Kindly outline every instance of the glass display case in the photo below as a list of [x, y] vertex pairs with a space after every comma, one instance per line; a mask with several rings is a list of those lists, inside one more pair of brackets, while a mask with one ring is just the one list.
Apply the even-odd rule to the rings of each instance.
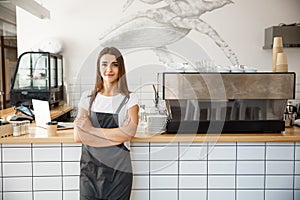
[[63, 59], [62, 55], [54, 54], [47, 52], [26, 52], [19, 56], [16, 70], [12, 84], [11, 89], [10, 97], [12, 105], [26, 105], [31, 106], [31, 99], [36, 99], [45, 100], [49, 101], [50, 105], [57, 104], [63, 99]]

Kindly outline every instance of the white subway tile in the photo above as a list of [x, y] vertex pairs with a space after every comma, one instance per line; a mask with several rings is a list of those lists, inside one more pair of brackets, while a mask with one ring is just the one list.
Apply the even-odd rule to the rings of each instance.
[[207, 192], [206, 191], [190, 190], [179, 190], [179, 199], [182, 200], [202, 200], [206, 199]]
[[37, 200], [62, 200], [62, 191], [38, 191], [34, 192], [34, 199]]
[[178, 196], [177, 195], [177, 191], [175, 190], [151, 190], [150, 193], [151, 200], [153, 199], [154, 200], [177, 200]]
[[2, 148], [30, 148], [31, 146], [31, 144], [2, 144]]
[[180, 161], [179, 164], [179, 173], [182, 174], [207, 174], [207, 161]]
[[81, 81], [81, 86], [80, 87], [81, 91], [85, 91], [92, 90], [93, 86], [91, 85], [91, 81], [90, 77], [88, 78], [82, 78]]
[[31, 163], [27, 162], [29, 163], [3, 163], [3, 176], [32, 176], [32, 168]]
[[180, 160], [207, 160], [207, 147], [205, 146], [180, 146]]
[[267, 175], [266, 178], [266, 188], [269, 189], [289, 189], [293, 188], [293, 176], [271, 176]]
[[234, 174], [235, 172], [235, 161], [209, 161], [208, 164], [208, 173], [211, 174]]
[[294, 164], [294, 162], [286, 161], [267, 161], [266, 164], [266, 174], [293, 174]]
[[[295, 149], [295, 160], [299, 160], [300, 162], [300, 146], [296, 146]], [[299, 144], [300, 144], [300, 143], [299, 142]]]
[[3, 178], [3, 191], [27, 191], [32, 189], [32, 178], [30, 177], [17, 177], [15, 178]]
[[131, 142], [131, 146], [134, 147], [139, 147], [140, 146], [145, 147], [149, 147], [149, 143], [143, 142]]
[[237, 145], [240, 146], [265, 146], [265, 143], [263, 142], [238, 142]]
[[267, 142], [266, 145], [269, 146], [294, 146], [294, 142]]
[[82, 144], [80, 143], [63, 143], [63, 147], [80, 147], [81, 149]]
[[218, 146], [214, 146], [214, 147], [209, 146], [208, 152], [207, 152], [209, 161], [210, 160], [235, 160], [236, 158], [236, 151], [235, 146], [222, 147]]
[[79, 200], [80, 198], [79, 191], [63, 191], [63, 200]]
[[235, 177], [233, 176], [209, 176], [208, 179], [208, 188], [211, 189], [234, 189], [235, 187]]
[[300, 176], [298, 175], [296, 175], [295, 178], [295, 189], [299, 189], [300, 191]]
[[237, 176], [237, 188], [242, 189], [259, 189], [263, 189], [264, 187], [264, 175], [259, 176], [255, 176], [254, 175], [250, 176]]
[[61, 161], [61, 148], [33, 148], [33, 161]]
[[[32, 193], [30, 192], [4, 192], [3, 195], [3, 200], [32, 200]], [[2, 199], [1, 197], [0, 199]]]
[[267, 146], [266, 151], [266, 159], [269, 160], [294, 160], [294, 146]]
[[179, 176], [179, 188], [182, 189], [197, 189], [202, 188], [200, 189], [205, 189], [207, 185], [207, 176], [198, 176], [194, 175], [192, 176]]
[[236, 143], [234, 142], [220, 142], [216, 141], [214, 142], [209, 142], [208, 145], [212, 147], [213, 146], [236, 146]]
[[150, 170], [149, 167], [149, 161], [132, 161], [133, 174], [149, 174]]
[[150, 178], [150, 189], [159, 189], [163, 190], [164, 189], [174, 189], [178, 188], [178, 177], [176, 176], [158, 176], [152, 175]]
[[266, 190], [265, 193], [265, 200], [292, 200], [293, 198], [293, 191], [291, 190]]
[[33, 184], [34, 190], [61, 190], [62, 186], [62, 177], [33, 177]]
[[67, 177], [63, 177], [63, 189], [66, 190], [79, 190], [79, 176], [65, 176]]
[[238, 146], [237, 149], [237, 159], [240, 160], [264, 160], [265, 151], [265, 147], [263, 146]]
[[178, 172], [178, 162], [176, 161], [154, 161], [150, 162], [150, 173], [153, 174], [177, 174]]
[[52, 147], [60, 148], [61, 146], [61, 144], [59, 143], [48, 143], [46, 144], [34, 144], [32, 145], [34, 149], [35, 148], [54, 148]]
[[131, 196], [130, 200], [149, 200], [149, 190], [132, 190], [131, 195]]
[[135, 189], [148, 189], [149, 187], [149, 176], [133, 176], [133, 184], [132, 188]]
[[238, 190], [237, 193], [237, 198], [235, 199], [242, 200], [264, 200], [264, 191], [262, 190]]
[[233, 190], [209, 190], [208, 193], [208, 200], [234, 200], [235, 198], [235, 191]]
[[207, 147], [207, 142], [181, 142], [180, 141], [179, 146], [188, 146], [186, 147], [191, 146], [197, 146], [202, 147], [204, 147], [202, 148]]
[[176, 146], [167, 146], [165, 147], [150, 147], [150, 160], [169, 160], [173, 161], [174, 160], [178, 160], [178, 147]]
[[265, 165], [264, 161], [237, 161], [237, 174], [264, 174], [265, 166]]
[[78, 162], [64, 162], [62, 163], [63, 165], [63, 175], [79, 175], [80, 173], [80, 163]]
[[300, 198], [300, 190], [295, 190], [294, 193], [294, 200], [299, 200]]
[[36, 162], [38, 163], [33, 163], [33, 176], [48, 176], [57, 175], [61, 175], [61, 163], [59, 162]]
[[81, 153], [81, 147], [64, 147], [63, 150], [63, 160], [66, 161], [80, 161]]
[[151, 142], [150, 145], [151, 149], [153, 147], [159, 147], [157, 146], [162, 147], [177, 147], [178, 145], [178, 143], [176, 142]]
[[295, 174], [296, 174], [300, 175], [300, 161], [295, 161]]
[[31, 149], [29, 148], [3, 148], [3, 162], [18, 162], [31, 161]]
[[131, 159], [134, 160], [149, 160], [149, 147], [131, 147]]

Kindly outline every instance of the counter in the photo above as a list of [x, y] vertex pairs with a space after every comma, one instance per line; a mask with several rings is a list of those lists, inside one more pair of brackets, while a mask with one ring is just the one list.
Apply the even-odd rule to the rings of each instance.
[[[245, 134], [223, 134], [219, 135], [213, 134], [162, 134], [147, 138], [133, 138], [131, 144], [131, 155], [134, 175], [131, 200], [163, 200], [167, 199], [178, 200], [194, 200], [198, 199], [217, 200], [221, 199], [230, 200], [300, 200], [300, 128], [294, 127], [286, 129], [285, 133], [271, 134], [261, 134], [257, 133]], [[79, 181], [81, 144], [73, 142], [73, 129], [59, 131], [56, 137], [47, 137], [46, 130], [31, 125], [30, 134], [18, 137], [8, 137], [0, 139], [1, 155], [1, 178], [2, 187], [0, 194], [3, 200], [17, 199], [34, 200], [79, 200]]]
[[[149, 134], [137, 134], [142, 136], [140, 137], [136, 137], [132, 139], [132, 142], [161, 142], [165, 143], [174, 142], [231, 142], [300, 142], [300, 128], [296, 127], [286, 128], [286, 131], [282, 133], [243, 133], [237, 134], [239, 133], [213, 134], [169, 134], [165, 133], [158, 135], [149, 136]], [[74, 143], [73, 138], [73, 129], [61, 130], [57, 132], [59, 135], [48, 137], [45, 129], [37, 127], [36, 128], [33, 124], [30, 128], [30, 134], [18, 137], [11, 137], [13, 136], [2, 138], [0, 139], [0, 143], [7, 144], [20, 144], [43, 143]], [[148, 136], [148, 138], [144, 138]]]

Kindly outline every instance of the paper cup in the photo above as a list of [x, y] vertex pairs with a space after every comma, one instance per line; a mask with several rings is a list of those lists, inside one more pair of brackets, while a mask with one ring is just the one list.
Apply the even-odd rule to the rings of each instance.
[[47, 132], [48, 136], [56, 136], [57, 134], [57, 122], [55, 121], [51, 121], [53, 122], [48, 122], [47, 125]]
[[288, 72], [288, 64], [279, 64], [281, 65], [277, 65], [276, 68], [276, 72]]
[[273, 40], [273, 47], [283, 47], [283, 44], [282, 37], [274, 37]]
[[287, 57], [285, 53], [283, 52], [279, 53], [277, 53], [276, 63], [276, 67], [277, 65], [288, 64], [287, 59]]
[[276, 41], [276, 45], [280, 45], [279, 46], [275, 46], [274, 44], [273, 48], [273, 52], [272, 63], [272, 71], [275, 72], [276, 70], [277, 59], [277, 55], [278, 53], [282, 53], [283, 51], [282, 43], [282, 39], [281, 39], [277, 37], [275, 37], [274, 40], [275, 43]]

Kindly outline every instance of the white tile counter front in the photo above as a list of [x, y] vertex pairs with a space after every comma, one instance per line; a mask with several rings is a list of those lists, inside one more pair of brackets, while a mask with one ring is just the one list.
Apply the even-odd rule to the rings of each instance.
[[[164, 200], [168, 199], [177, 200], [194, 200], [198, 199], [217, 200], [221, 199], [226, 200], [295, 200], [300, 199], [300, 143], [296, 142], [280, 143], [265, 142], [243, 143], [239, 142], [233, 143], [217, 143], [213, 145], [209, 143], [166, 143], [132, 142], [131, 152], [134, 174], [134, 179], [131, 200]], [[79, 199], [79, 165], [81, 145], [74, 143], [65, 143], [61, 144], [1, 144], [1, 200], [72, 200]]]
[[[215, 135], [207, 136], [200, 134], [191, 136], [187, 134], [178, 135], [166, 134], [144, 139], [134, 138], [131, 144], [131, 153], [134, 177], [131, 200], [203, 200], [296, 200], [300, 199], [300, 129], [294, 127], [283, 134], [222, 134], [216, 139]], [[0, 139], [1, 146], [1, 161], [0, 170], [1, 176], [0, 187], [1, 191], [0, 200], [79, 200], [79, 176], [80, 168], [79, 163], [81, 152], [81, 144], [74, 143], [72, 138], [73, 130], [60, 132], [58, 136], [50, 137], [43, 135], [39, 130], [37, 134], [26, 135], [19, 137], [8, 137]]]

